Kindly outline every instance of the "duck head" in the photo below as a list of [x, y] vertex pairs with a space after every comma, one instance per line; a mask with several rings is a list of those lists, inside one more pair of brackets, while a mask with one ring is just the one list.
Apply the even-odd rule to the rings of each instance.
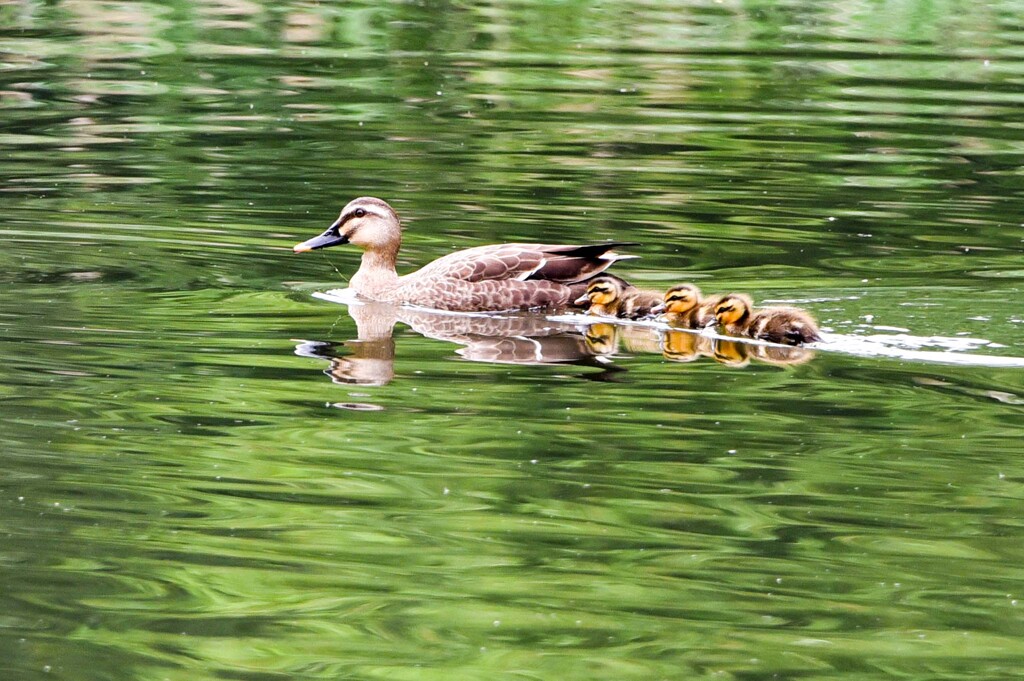
[[752, 302], [750, 298], [743, 294], [733, 293], [725, 296], [715, 305], [714, 314], [717, 321], [720, 325], [729, 325], [741, 323], [750, 316], [752, 308]]
[[399, 218], [393, 209], [384, 201], [373, 197], [360, 197], [349, 202], [341, 212], [338, 218], [321, 234], [294, 246], [294, 252], [299, 253], [347, 243], [358, 246], [365, 250], [397, 250], [401, 240], [401, 230]]
[[700, 303], [701, 293], [699, 289], [693, 284], [680, 284], [670, 288], [665, 294], [663, 303], [656, 308], [653, 312], [683, 315], [693, 309]]
[[575, 304], [580, 305], [589, 303], [592, 306], [610, 307], [618, 300], [622, 293], [622, 287], [619, 281], [613, 277], [603, 276], [594, 279], [588, 285], [585, 294], [574, 301]]

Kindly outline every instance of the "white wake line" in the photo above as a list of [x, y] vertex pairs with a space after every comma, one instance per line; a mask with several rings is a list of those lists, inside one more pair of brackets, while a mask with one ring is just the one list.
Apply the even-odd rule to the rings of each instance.
[[[962, 351], [987, 346], [1002, 347], [988, 340], [975, 338], [934, 336], [922, 337], [907, 334], [859, 336], [822, 332], [823, 341], [802, 346], [816, 351], [833, 352], [858, 356], [900, 359], [909, 361], [998, 368], [1024, 368], [1024, 357], [1014, 357], [976, 354]], [[781, 347], [791, 347], [748, 338], [722, 335], [712, 329], [698, 330], [677, 329], [659, 321], [644, 321], [624, 320], [580, 314], [548, 316], [549, 321], [572, 323], [582, 326], [597, 323], [609, 323], [648, 328], [659, 331], [681, 331], [718, 339], [741, 342], [745, 344]], [[946, 350], [937, 351], [919, 350], [923, 346], [946, 346]]]
[[[973, 354], [963, 350], [1000, 345], [984, 339], [940, 336], [920, 337], [907, 334], [889, 335], [857, 336], [822, 332], [824, 341], [803, 346], [817, 351], [841, 353], [855, 356], [898, 359], [915, 362], [998, 368], [1024, 368], [1024, 357]], [[544, 315], [548, 321], [575, 325], [580, 327], [601, 323], [640, 327], [658, 331], [680, 331], [754, 345], [775, 345], [759, 340], [723, 335], [707, 329], [702, 331], [677, 329], [659, 321], [635, 321], [579, 314]], [[366, 302], [359, 300], [354, 292], [347, 288], [312, 293], [313, 297], [327, 301], [347, 305], [362, 305]], [[513, 313], [454, 312], [416, 306], [405, 306], [417, 310], [444, 315], [484, 318], [508, 316]], [[920, 350], [918, 347], [946, 347], [946, 350]]]

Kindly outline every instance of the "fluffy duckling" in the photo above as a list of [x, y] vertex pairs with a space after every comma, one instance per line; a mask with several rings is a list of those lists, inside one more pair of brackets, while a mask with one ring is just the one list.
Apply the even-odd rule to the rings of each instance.
[[605, 275], [596, 278], [589, 282], [585, 294], [574, 301], [576, 305], [590, 304], [586, 312], [593, 315], [631, 319], [637, 319], [650, 316], [654, 308], [661, 303], [661, 297], [658, 293], [640, 289], [617, 277]]
[[658, 311], [663, 310], [662, 318], [669, 324], [676, 327], [694, 329], [703, 328], [715, 320], [714, 307], [722, 296], [716, 296], [704, 299], [698, 286], [688, 283], [672, 286], [664, 295], [663, 302]]
[[718, 323], [727, 333], [746, 336], [772, 342], [793, 345], [821, 340], [815, 321], [808, 313], [800, 309], [791, 307], [771, 307], [755, 309], [750, 298], [743, 294], [733, 293], [722, 297], [714, 307], [714, 314]]

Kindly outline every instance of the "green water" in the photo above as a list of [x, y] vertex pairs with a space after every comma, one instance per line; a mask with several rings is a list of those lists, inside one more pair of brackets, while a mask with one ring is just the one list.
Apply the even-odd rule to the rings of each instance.
[[455, 249], [500, 241], [636, 241], [641, 259], [622, 263], [618, 273], [654, 288], [689, 279], [709, 290], [746, 290], [758, 300], [798, 301], [834, 333], [855, 339], [904, 334], [898, 348], [1012, 360], [1024, 356], [1024, 2], [750, 1], [500, 3], [134, 2], [16, 0], [0, 4], [0, 671], [2, 679], [638, 679], [998, 679], [1024, 676], [1024, 370], [824, 349], [790, 364], [738, 357], [665, 359], [660, 336], [636, 330], [597, 351], [570, 328], [554, 346], [566, 362], [498, 363], [491, 336], [448, 321], [355, 322], [347, 307], [314, 296], [354, 273], [359, 254], [344, 247], [295, 257], [290, 246], [326, 228], [349, 198], [370, 193], [392, 202], [408, 227], [401, 262], [408, 269]]

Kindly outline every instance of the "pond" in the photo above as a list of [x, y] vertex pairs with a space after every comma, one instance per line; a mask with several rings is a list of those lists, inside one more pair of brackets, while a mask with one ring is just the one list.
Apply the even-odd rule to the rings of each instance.
[[[136, 2], [15, 0], [0, 4], [0, 518], [0, 676], [15, 679], [878, 679], [993, 679], [1018, 675], [1024, 655], [1024, 305], [1024, 4], [1007, 0], [968, 5], [950, 0], [358, 3], [250, 0]], [[358, 304], [337, 294], [359, 265], [351, 246], [294, 256], [291, 246], [322, 231], [352, 197], [378, 195], [397, 208], [406, 229], [399, 265], [405, 272], [455, 249], [499, 242], [636, 242], [617, 274], [656, 290], [681, 281], [809, 309], [832, 339], [820, 347], [788, 353], [655, 328], [526, 315], [472, 318]]]

